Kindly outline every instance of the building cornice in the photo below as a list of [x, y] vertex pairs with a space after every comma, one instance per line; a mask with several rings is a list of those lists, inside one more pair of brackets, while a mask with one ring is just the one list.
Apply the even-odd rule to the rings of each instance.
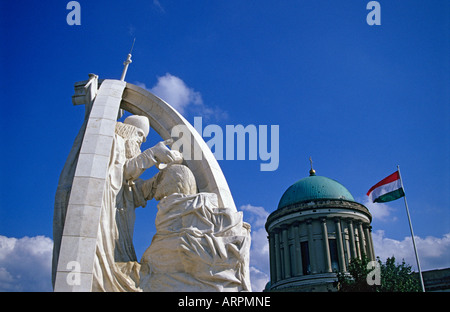
[[320, 213], [319, 209], [326, 213], [330, 209], [341, 209], [350, 210], [356, 212], [361, 213], [366, 216], [371, 223], [372, 217], [368, 209], [363, 205], [357, 202], [338, 199], [324, 199], [322, 200], [318, 200], [303, 202], [298, 203], [287, 206], [281, 209], [277, 209], [268, 216], [265, 226], [267, 231], [273, 222], [283, 217], [300, 212], [314, 211]]

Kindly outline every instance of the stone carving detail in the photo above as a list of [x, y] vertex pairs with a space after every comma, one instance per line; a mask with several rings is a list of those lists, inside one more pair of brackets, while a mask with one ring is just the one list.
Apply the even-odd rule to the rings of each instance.
[[141, 260], [141, 276], [140, 287], [145, 291], [251, 291], [247, 267], [250, 243], [249, 226], [242, 221], [242, 213], [218, 206], [217, 194], [211, 193], [197, 193], [194, 175], [185, 165], [171, 165], [158, 173], [150, 187], [155, 199], [160, 200], [155, 223], [157, 232]]

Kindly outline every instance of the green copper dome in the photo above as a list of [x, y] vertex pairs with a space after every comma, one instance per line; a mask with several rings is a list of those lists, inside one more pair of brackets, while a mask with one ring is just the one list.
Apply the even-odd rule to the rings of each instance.
[[314, 171], [310, 176], [302, 179], [298, 181], [288, 188], [283, 195], [279, 203], [278, 209], [281, 209], [290, 205], [302, 202], [321, 199], [340, 199], [350, 201], [355, 201], [350, 192], [340, 183], [332, 179], [321, 176], [316, 176]]

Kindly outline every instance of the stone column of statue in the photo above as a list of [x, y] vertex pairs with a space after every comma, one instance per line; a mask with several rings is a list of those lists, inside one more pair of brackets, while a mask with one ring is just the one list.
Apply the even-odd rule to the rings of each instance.
[[181, 154], [166, 147], [165, 142], [161, 142], [141, 153], [141, 144], [145, 141], [149, 131], [149, 122], [147, 117], [134, 115], [127, 118], [123, 123], [117, 122], [106, 182], [102, 202], [100, 224], [97, 241], [96, 256], [94, 267], [93, 291], [139, 291], [138, 282], [139, 263], [137, 261], [133, 243], [133, 235], [135, 219], [135, 208], [140, 206], [145, 207], [149, 197], [143, 189], [145, 182], [138, 178], [144, 171], [154, 165], [161, 163], [170, 163], [182, 159]]
[[242, 213], [218, 205], [217, 195], [213, 193], [198, 193], [195, 178], [193, 174], [188, 167], [178, 164], [172, 164], [163, 169], [154, 177], [143, 184], [143, 189], [147, 196], [159, 200], [157, 216], [155, 221], [156, 231], [151, 244], [144, 254], [141, 260], [140, 281], [140, 288], [144, 291], [250, 291], [249, 268], [250, 226], [242, 221]]
[[83, 88], [85, 93], [84, 95], [78, 104], [85, 103], [85, 116], [84, 121], [75, 139], [72, 147], [60, 176], [56, 193], [55, 198], [53, 222], [53, 241], [54, 239], [52, 266], [52, 283], [54, 286], [56, 275], [56, 271], [58, 262], [61, 243], [69, 199], [72, 187], [73, 180], [77, 166], [78, 159], [86, 129], [91, 109], [98, 91], [98, 76], [94, 74], [89, 74], [89, 80]]

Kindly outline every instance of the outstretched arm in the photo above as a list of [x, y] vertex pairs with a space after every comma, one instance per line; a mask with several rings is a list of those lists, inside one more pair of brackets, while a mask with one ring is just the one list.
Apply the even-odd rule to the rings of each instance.
[[132, 181], [136, 179], [147, 169], [157, 164], [162, 163], [170, 163], [176, 160], [180, 157], [180, 154], [175, 151], [171, 151], [166, 145], [168, 142], [167, 140], [163, 142], [160, 142], [153, 147], [146, 150], [140, 154], [126, 161], [124, 167], [124, 176], [127, 181]]

